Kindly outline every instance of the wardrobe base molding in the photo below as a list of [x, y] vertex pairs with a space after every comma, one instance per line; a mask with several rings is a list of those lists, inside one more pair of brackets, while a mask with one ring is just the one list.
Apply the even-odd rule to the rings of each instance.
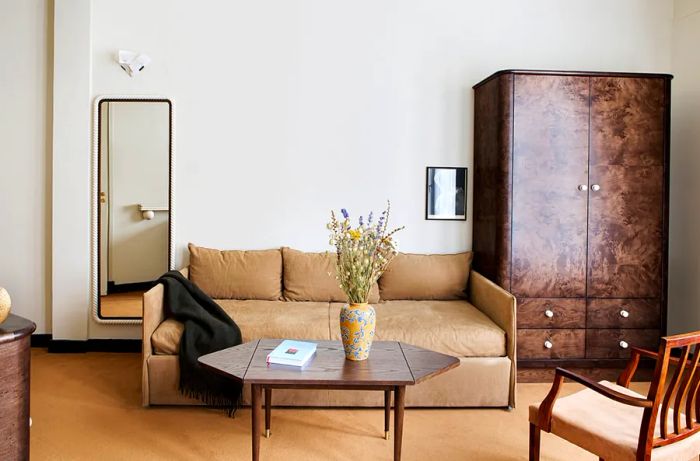
[[[615, 367], [611, 368], [605, 367], [578, 367], [568, 366], [567, 369], [576, 373], [580, 374], [597, 382], [602, 380], [606, 380], [610, 382], [616, 382], [623, 369], [622, 367]], [[554, 377], [555, 368], [550, 367], [530, 368], [519, 368], [517, 371], [517, 380], [519, 384], [524, 383], [551, 383]], [[640, 382], [647, 382], [651, 381], [653, 374], [653, 364], [647, 365], [641, 364], [631, 381]]]
[[[628, 362], [628, 359], [589, 359], [582, 358], [578, 359], [525, 359], [517, 361], [518, 370], [526, 369], [561, 368], [578, 368], [591, 369], [595, 368], [610, 369], [623, 369]], [[643, 367], [647, 360], [641, 360], [639, 366]], [[648, 364], [654, 364], [650, 360]]]

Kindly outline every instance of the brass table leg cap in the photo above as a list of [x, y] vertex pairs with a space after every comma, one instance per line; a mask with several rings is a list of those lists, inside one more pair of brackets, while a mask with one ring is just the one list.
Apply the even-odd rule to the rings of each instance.
[[389, 431], [385, 431], [385, 437], [384, 435], [385, 440], [389, 440], [390, 438], [390, 433]]
[[270, 438], [271, 434], [271, 431], [268, 429], [266, 429], [265, 432], [265, 436], [266, 438]]

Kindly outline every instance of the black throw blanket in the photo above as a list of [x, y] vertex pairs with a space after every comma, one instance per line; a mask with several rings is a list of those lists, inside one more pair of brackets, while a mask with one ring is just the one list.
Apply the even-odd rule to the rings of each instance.
[[164, 303], [167, 315], [183, 323], [184, 329], [179, 352], [180, 376], [179, 389], [182, 394], [201, 400], [209, 405], [226, 409], [229, 415], [233, 415], [240, 402], [242, 385], [214, 373], [202, 367], [198, 362], [198, 358], [203, 355], [233, 346], [241, 344], [242, 340], [240, 329], [221, 307], [192, 282], [177, 271], [169, 271], [157, 281], [164, 284]]

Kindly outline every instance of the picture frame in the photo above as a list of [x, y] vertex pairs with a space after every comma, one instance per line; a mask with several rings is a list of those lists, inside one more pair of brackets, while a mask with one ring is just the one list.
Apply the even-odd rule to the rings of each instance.
[[427, 166], [426, 171], [426, 185], [425, 220], [454, 221], [467, 221], [467, 201], [468, 167], [439, 167]]

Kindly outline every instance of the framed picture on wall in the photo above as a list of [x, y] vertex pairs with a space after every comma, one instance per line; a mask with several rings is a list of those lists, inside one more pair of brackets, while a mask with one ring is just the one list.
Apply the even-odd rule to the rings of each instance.
[[467, 186], [467, 177], [468, 169], [465, 167], [427, 167], [426, 176], [426, 205], [425, 220], [466, 220]]

